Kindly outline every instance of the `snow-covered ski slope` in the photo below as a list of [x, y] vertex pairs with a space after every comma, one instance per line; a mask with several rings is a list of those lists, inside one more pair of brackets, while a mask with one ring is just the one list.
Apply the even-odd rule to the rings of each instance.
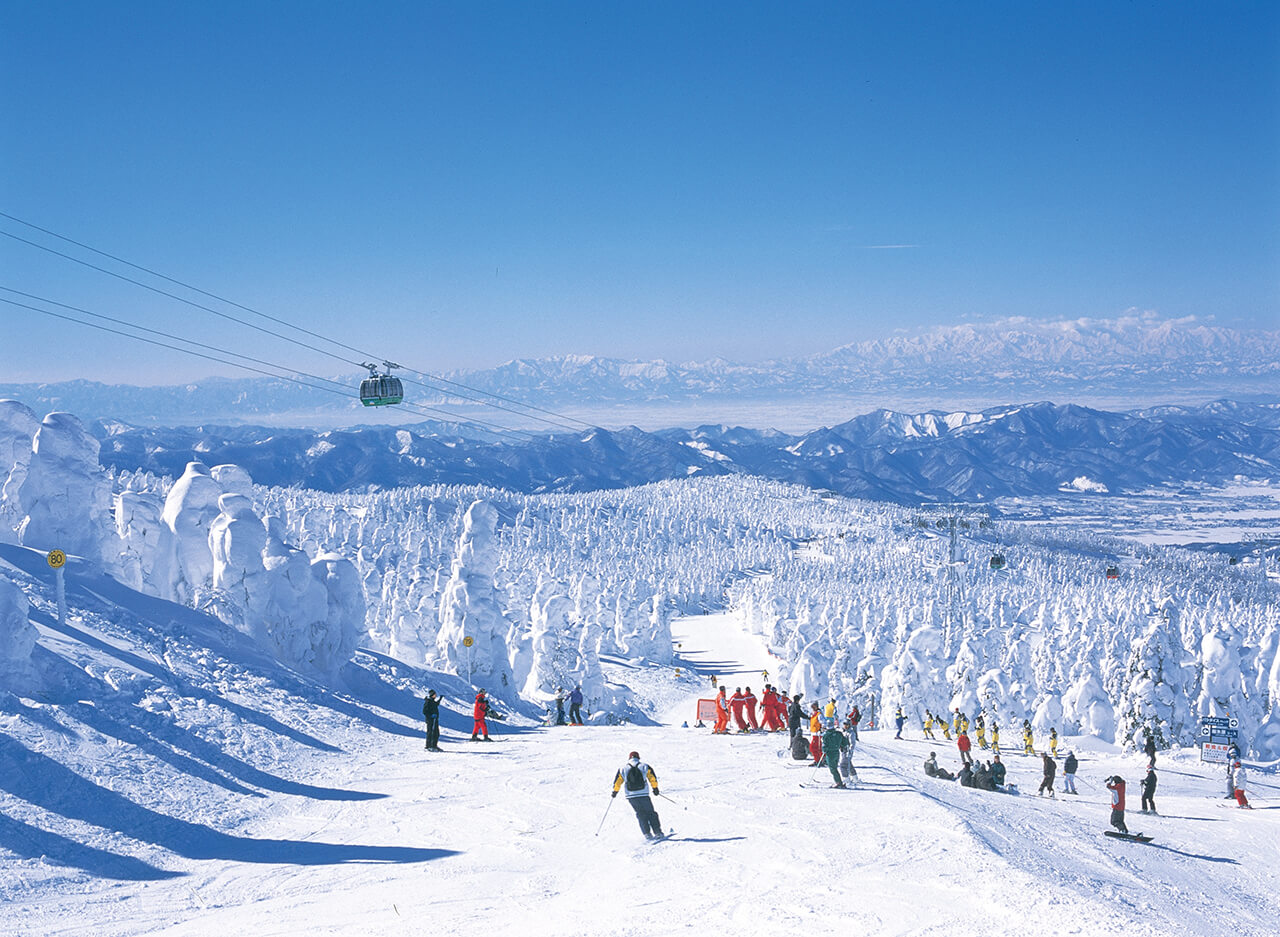
[[[59, 626], [41, 555], [3, 545], [0, 564], [31, 598], [42, 690], [0, 695], [0, 933], [18, 935], [704, 934], [711, 928], [748, 936], [810, 925], [869, 935], [942, 933], [1270, 935], [1280, 921], [1280, 787], [1273, 774], [1254, 771], [1254, 812], [1223, 808], [1221, 776], [1185, 756], [1161, 757], [1160, 818], [1130, 814], [1130, 826], [1158, 837], [1150, 846], [1119, 843], [1102, 836], [1108, 813], [1099, 779], [1118, 771], [1129, 778], [1135, 801], [1140, 761], [1095, 742], [1082, 756], [1079, 798], [1054, 801], [972, 791], [925, 779], [918, 766], [931, 747], [954, 768], [950, 746], [866, 732], [854, 758], [863, 785], [852, 792], [799, 787], [826, 775], [778, 757], [780, 736], [720, 736], [674, 725], [543, 728], [517, 714], [495, 727], [493, 743], [469, 743], [469, 691], [458, 678], [421, 671], [362, 650], [334, 688], [320, 686], [269, 661], [233, 630], [194, 610], [144, 596], [89, 573], [69, 577], [70, 621]], [[692, 723], [693, 701], [708, 690], [706, 668], [745, 684], [768, 660], [760, 644], [723, 615], [677, 621], [679, 655], [669, 668], [610, 661], [609, 674], [647, 695]], [[633, 748], [652, 763], [661, 782], [660, 815], [676, 838], [646, 845], [626, 803], [607, 797], [614, 772]], [[447, 697], [442, 755], [423, 752], [419, 693], [429, 684]], [[1029, 792], [1039, 781], [1039, 760], [1009, 755], [1011, 779]]]

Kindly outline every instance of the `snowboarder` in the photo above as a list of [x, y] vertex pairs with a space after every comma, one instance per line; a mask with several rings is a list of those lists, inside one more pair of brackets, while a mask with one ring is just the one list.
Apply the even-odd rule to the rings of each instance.
[[1074, 795], [1078, 795], [1075, 785], [1075, 776], [1078, 765], [1078, 761], [1072, 750], [1068, 750], [1064, 761], [1063, 770], [1063, 792]]
[[726, 688], [720, 685], [718, 694], [715, 698], [716, 714], [716, 722], [713, 730], [713, 734], [727, 734], [730, 710], [729, 701], [726, 695]]
[[750, 730], [754, 731], [760, 728], [757, 718], [756, 711], [757, 699], [749, 686], [747, 686], [743, 695], [743, 710], [747, 718], [749, 724]]
[[1154, 799], [1154, 795], [1157, 784], [1157, 776], [1153, 765], [1149, 765], [1141, 786], [1141, 809], [1143, 813], [1157, 813]]
[[1030, 723], [1028, 719], [1024, 719], [1022, 733], [1024, 744], [1024, 755], [1035, 755], [1034, 744], [1034, 734]]
[[1156, 758], [1156, 744], [1152, 732], [1148, 729], [1144, 729], [1144, 734], [1145, 738], [1144, 743], [1143, 750], [1147, 757], [1149, 767], [1154, 767]]
[[903, 739], [901, 734], [906, 721], [906, 718], [900, 705], [896, 710], [895, 717], [896, 732], [895, 739]]
[[583, 725], [581, 710], [584, 699], [581, 686], [577, 685], [571, 693], [569, 697], [570, 708], [569, 719], [571, 724], [576, 725]]
[[440, 731], [440, 724], [439, 707], [442, 697], [438, 697], [434, 690], [428, 690], [423, 706], [423, 712], [426, 724], [426, 731], [425, 750], [439, 752], [438, 743]]
[[834, 781], [834, 786], [842, 789], [846, 787], [840, 775], [839, 766], [841, 753], [847, 749], [848, 743], [844, 735], [835, 724], [834, 720], [827, 721], [827, 727], [821, 738], [823, 755]]
[[488, 732], [486, 718], [490, 711], [485, 689], [480, 689], [476, 696], [473, 711], [474, 725], [471, 740], [476, 741], [483, 735], [483, 741], [491, 741]]
[[1058, 754], [1057, 750], [1059, 741], [1058, 734], [1055, 727], [1051, 727], [1049, 739], [1051, 757], [1056, 758]]
[[927, 776], [949, 781], [954, 780], [955, 775], [941, 768], [937, 764], [935, 751], [930, 753], [924, 764], [924, 770]]
[[1233, 770], [1232, 775], [1233, 780], [1234, 796], [1239, 807], [1248, 809], [1252, 809], [1247, 800], [1245, 791], [1247, 776], [1245, 768], [1239, 760], [1236, 760], [1232, 766]]
[[1046, 790], [1051, 798], [1055, 798], [1054, 783], [1056, 772], [1056, 764], [1049, 754], [1046, 752], [1042, 753], [1043, 763], [1043, 775], [1042, 782], [1038, 791], [1038, 796], [1043, 796]]
[[1130, 835], [1124, 820], [1125, 802], [1125, 781], [1118, 776], [1112, 776], [1106, 780], [1106, 786], [1111, 795], [1111, 825], [1119, 832], [1126, 835]]
[[647, 840], [655, 840], [663, 836], [659, 817], [649, 797], [650, 787], [654, 796], [659, 796], [658, 780], [652, 768], [647, 764], [641, 761], [638, 752], [633, 751], [629, 754], [627, 763], [616, 773], [610, 797], [616, 797], [619, 790], [625, 788], [627, 801], [634, 809], [642, 831]]
[[966, 733], [960, 733], [957, 737], [957, 744], [962, 760], [965, 765], [972, 765], [971, 748], [971, 742]]
[[1000, 756], [996, 753], [991, 764], [991, 778], [997, 789], [1003, 789], [1006, 778], [1006, 766], [1000, 761]]
[[563, 687], [557, 689], [555, 697], [556, 713], [556, 725], [561, 726], [566, 725], [565, 703], [566, 699]]

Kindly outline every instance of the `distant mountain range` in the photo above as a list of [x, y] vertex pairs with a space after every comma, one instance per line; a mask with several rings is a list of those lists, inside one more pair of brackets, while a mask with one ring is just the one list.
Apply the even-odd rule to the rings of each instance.
[[738, 473], [798, 483], [843, 494], [909, 504], [934, 500], [987, 500], [1007, 496], [1033, 496], [1065, 490], [1125, 492], [1162, 485], [1280, 478], [1280, 403], [1250, 404], [1221, 401], [1201, 407], [1165, 407], [1121, 413], [1047, 403], [998, 407], [975, 412], [909, 414], [880, 409], [841, 424], [800, 435], [723, 425], [647, 432], [636, 428], [538, 436], [519, 444], [478, 442], [435, 425], [326, 431], [250, 427], [150, 428], [98, 421], [91, 428], [102, 441], [101, 462], [116, 468], [179, 476], [188, 461], [240, 464], [261, 484], [352, 491], [431, 483], [483, 484], [521, 492], [571, 492], [638, 485], [661, 480]]
[[[1280, 386], [1280, 331], [1240, 330], [1134, 315], [1114, 320], [1043, 321], [1013, 320], [923, 329], [845, 346], [808, 357], [744, 364], [717, 359], [700, 362], [631, 361], [585, 355], [515, 360], [488, 370], [454, 371], [441, 376], [481, 391], [564, 412], [607, 427], [633, 422], [650, 427], [727, 420], [755, 426], [778, 425], [805, 428], [875, 406], [917, 409], [990, 406], [1009, 400], [1054, 399], [1107, 407], [1273, 395]], [[170, 387], [109, 386], [87, 381], [40, 384], [0, 384], [0, 397], [13, 397], [38, 410], [64, 409], [89, 417], [158, 424], [220, 422], [323, 426], [349, 425], [363, 419], [421, 419], [422, 412], [379, 413], [371, 417], [354, 398], [360, 375], [345, 375], [353, 394], [348, 400], [278, 379], [207, 379]], [[537, 426], [536, 421], [473, 407], [451, 387], [448, 393], [410, 384], [408, 400], [425, 405], [446, 404], [464, 419], [481, 417], [506, 425]], [[431, 385], [448, 388], [426, 376], [409, 374]]]

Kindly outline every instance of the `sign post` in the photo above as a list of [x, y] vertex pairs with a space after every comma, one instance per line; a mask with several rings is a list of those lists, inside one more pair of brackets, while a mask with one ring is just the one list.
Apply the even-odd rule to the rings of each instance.
[[61, 549], [54, 549], [47, 554], [48, 565], [55, 571], [55, 578], [56, 598], [60, 625], [65, 627], [67, 615], [64, 575], [64, 569], [67, 559], [66, 555]]
[[470, 685], [472, 674], [472, 654], [471, 649], [474, 643], [474, 639], [470, 636], [464, 636], [463, 640], [463, 644], [467, 651], [467, 664], [468, 668], [467, 675], [467, 681]]
[[1202, 762], [1228, 763], [1232, 746], [1238, 747], [1238, 720], [1234, 717], [1202, 717], [1199, 738]]

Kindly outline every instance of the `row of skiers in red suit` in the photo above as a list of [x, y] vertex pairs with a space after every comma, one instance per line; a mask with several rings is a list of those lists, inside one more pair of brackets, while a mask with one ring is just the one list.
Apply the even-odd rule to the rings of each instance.
[[[779, 731], [786, 729], [788, 700], [785, 694], [780, 694], [771, 685], [766, 685], [759, 700], [749, 687], [736, 689], [732, 696], [727, 695], [727, 688], [720, 685], [718, 694], [715, 698], [716, 712], [716, 721], [712, 734], [723, 734], [728, 733], [730, 714], [741, 733], [754, 730]], [[757, 704], [760, 708], [759, 719], [757, 715]]]

